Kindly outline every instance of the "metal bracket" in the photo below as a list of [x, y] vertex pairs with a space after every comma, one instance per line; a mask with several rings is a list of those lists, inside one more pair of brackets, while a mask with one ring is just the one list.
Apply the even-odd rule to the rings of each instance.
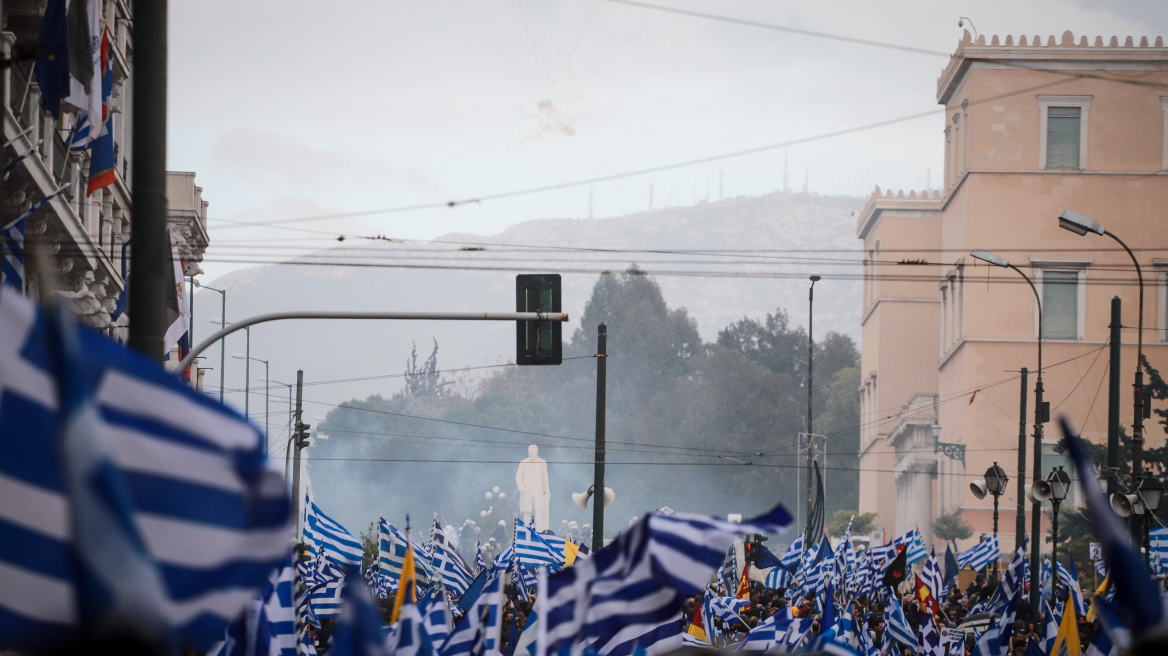
[[966, 444], [935, 442], [935, 453], [941, 453], [953, 460], [959, 460], [964, 467], [965, 464]]

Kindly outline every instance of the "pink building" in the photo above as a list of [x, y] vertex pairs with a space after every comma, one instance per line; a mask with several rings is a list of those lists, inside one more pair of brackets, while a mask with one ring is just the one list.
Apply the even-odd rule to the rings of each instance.
[[[1059, 228], [1057, 217], [1068, 208], [1094, 218], [1133, 247], [1145, 275], [1144, 352], [1153, 366], [1168, 373], [1168, 52], [1161, 40], [1078, 39], [1068, 32], [1059, 39], [964, 38], [938, 80], [937, 100], [946, 107], [944, 191], [931, 193], [875, 192], [858, 218], [857, 231], [865, 249], [861, 403], [864, 426], [861, 439], [860, 511], [879, 513], [878, 526], [897, 535], [918, 526], [928, 543], [936, 515], [960, 510], [975, 529], [974, 537], [992, 531], [992, 497], [977, 500], [968, 485], [996, 461], [1011, 477], [1001, 500], [999, 534], [1004, 555], [1014, 550], [1017, 479], [1021, 367], [1029, 368], [1026, 481], [1031, 479], [1035, 371], [1037, 367], [1038, 304], [1029, 285], [1013, 271], [988, 265], [969, 256], [971, 249], [992, 250], [1026, 272], [1043, 300], [1045, 397], [1055, 417], [1066, 414], [1093, 442], [1107, 441], [1107, 345], [1111, 297], [1123, 299], [1122, 426], [1131, 434], [1131, 385], [1136, 365], [1137, 284], [1134, 265], [1113, 240], [1090, 233], [1085, 238]], [[1068, 463], [1054, 451], [1056, 424], [1047, 423], [1042, 470]], [[1165, 432], [1153, 417], [1145, 427], [1148, 448], [1164, 445]]]

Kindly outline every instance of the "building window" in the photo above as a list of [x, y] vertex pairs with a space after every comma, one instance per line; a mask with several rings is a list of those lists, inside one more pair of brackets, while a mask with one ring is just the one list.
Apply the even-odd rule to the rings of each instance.
[[1091, 96], [1039, 96], [1040, 122], [1040, 164], [1042, 169], [1053, 169], [1076, 170], [1085, 168], [1088, 118]]
[[1159, 337], [1160, 341], [1168, 342], [1168, 261], [1164, 261], [1158, 259], [1154, 261], [1158, 270], [1158, 279], [1159, 277], [1158, 309]]
[[1080, 338], [1079, 323], [1079, 271], [1067, 271], [1044, 270], [1042, 274], [1042, 323], [1043, 337], [1047, 339], [1076, 339]]

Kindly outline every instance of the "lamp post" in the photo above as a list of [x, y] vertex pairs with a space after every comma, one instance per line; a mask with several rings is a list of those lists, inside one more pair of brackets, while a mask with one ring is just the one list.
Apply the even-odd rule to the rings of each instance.
[[[998, 532], [999, 514], [999, 497], [1004, 493], [1009, 480], [1007, 474], [995, 461], [991, 467], [987, 469], [984, 475], [984, 480], [976, 480], [970, 483], [971, 492], [979, 499], [983, 499], [988, 494], [993, 495], [993, 533], [996, 537]], [[994, 575], [996, 578], [998, 571], [998, 564], [995, 560], [994, 567]]]
[[[813, 334], [813, 312], [814, 286], [822, 277], [817, 274], [810, 275], [809, 300], [808, 335], [808, 357], [806, 383], [807, 387], [807, 410], [806, 421], [807, 443], [806, 472], [806, 504], [807, 514], [805, 520], [809, 524], [811, 520], [812, 504], [812, 494], [813, 432], [813, 351], [814, 347]], [[804, 549], [805, 553], [810, 543], [810, 537], [805, 542]]]
[[1052, 507], [1052, 556], [1051, 569], [1052, 575], [1057, 579], [1058, 566], [1057, 553], [1058, 527], [1058, 514], [1061, 503], [1066, 497], [1069, 491], [1071, 483], [1069, 475], [1064, 471], [1062, 465], [1052, 469], [1047, 478], [1047, 482], [1050, 487], [1050, 499]]
[[[1139, 481], [1143, 475], [1143, 424], [1145, 408], [1145, 401], [1143, 389], [1142, 355], [1144, 304], [1144, 284], [1140, 264], [1129, 247], [1119, 238], [1093, 219], [1077, 212], [1066, 210], [1058, 218], [1060, 227], [1083, 237], [1089, 232], [1108, 236], [1119, 244], [1126, 252], [1136, 268], [1139, 288], [1138, 300], [1137, 353], [1134, 387], [1134, 403], [1132, 445], [1132, 482]], [[1142, 531], [1133, 520], [1132, 532], [1138, 543], [1142, 543], [1141, 535]]]
[[[245, 326], [245, 351], [244, 356], [236, 359], [245, 359], [244, 415], [245, 413], [245, 418], [250, 419], [249, 409], [250, 387], [250, 326]], [[221, 320], [212, 319], [208, 321], [213, 324], [226, 326], [232, 323]], [[221, 345], [221, 349], [225, 349], [225, 345]], [[222, 399], [222, 383], [221, 385], [221, 401]], [[237, 357], [234, 353], [232, 357]], [[223, 373], [221, 372], [221, 382]]]
[[267, 447], [267, 437], [270, 430], [269, 422], [270, 412], [270, 390], [269, 367], [269, 361], [264, 359], [249, 357], [234, 352], [233, 358], [240, 359], [248, 358], [246, 359], [262, 362], [265, 366], [265, 375], [262, 379], [265, 383], [265, 451]]
[[[225, 290], [217, 289], [203, 285], [197, 280], [192, 277], [191, 284], [198, 288], [221, 293], [221, 316], [218, 322], [211, 320], [212, 323], [217, 323], [222, 324], [225, 320]], [[221, 344], [220, 388], [219, 391], [219, 399], [222, 404], [224, 400], [225, 362], [225, 347]], [[192, 338], [192, 346], [195, 344]], [[192, 294], [192, 304], [193, 302], [193, 292]]]
[[1150, 558], [1150, 532], [1147, 528], [1152, 525], [1149, 519], [1154, 516], [1160, 505], [1164, 490], [1163, 483], [1153, 475], [1149, 474], [1144, 477], [1139, 486], [1138, 493], [1141, 501], [1146, 510], [1148, 518], [1142, 518], [1144, 523], [1143, 538], [1143, 550], [1145, 562]]
[[[1025, 280], [1035, 296], [1037, 307], [1038, 328], [1037, 339], [1037, 368], [1033, 430], [1033, 480], [1037, 482], [1042, 479], [1042, 454], [1043, 424], [1049, 420], [1047, 405], [1043, 399], [1044, 390], [1042, 377], [1043, 369], [1042, 363], [1043, 325], [1042, 300], [1032, 280], [1020, 269], [998, 254], [980, 249], [971, 250], [971, 257], [999, 267], [1008, 268], [1016, 272]], [[1041, 535], [1041, 503], [1036, 501], [1032, 504], [1031, 533], [1032, 538], [1030, 563], [1031, 571], [1038, 571], [1040, 558], [1040, 541], [1037, 536]], [[1029, 601], [1032, 607], [1038, 608], [1039, 593], [1038, 586], [1031, 586]], [[1019, 441], [1020, 458], [1024, 458], [1025, 444], [1024, 436], [1020, 434]]]

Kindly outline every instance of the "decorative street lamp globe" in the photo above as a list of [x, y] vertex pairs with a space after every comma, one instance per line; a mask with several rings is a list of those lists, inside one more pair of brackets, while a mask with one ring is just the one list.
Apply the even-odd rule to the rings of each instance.
[[985, 479], [988, 492], [996, 497], [1004, 493], [1009, 479], [1005, 471], [995, 462], [985, 473]]

